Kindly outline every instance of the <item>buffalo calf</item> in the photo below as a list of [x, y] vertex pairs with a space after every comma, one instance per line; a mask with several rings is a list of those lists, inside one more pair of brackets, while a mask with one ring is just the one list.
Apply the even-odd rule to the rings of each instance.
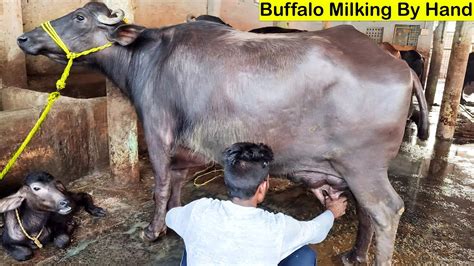
[[40, 248], [52, 240], [57, 247], [62, 248], [66, 247], [70, 241], [70, 236], [74, 229], [73, 214], [78, 211], [81, 206], [89, 213], [94, 216], [102, 217], [106, 214], [105, 210], [94, 205], [92, 198], [88, 193], [75, 193], [67, 191], [63, 184], [59, 181], [55, 181], [53, 177], [49, 174], [44, 172], [30, 173], [25, 179], [24, 185], [14, 194], [0, 200], [0, 213], [4, 213], [5, 223], [2, 238], [2, 245], [10, 256], [19, 261], [23, 261], [32, 258], [33, 254], [32, 249]]

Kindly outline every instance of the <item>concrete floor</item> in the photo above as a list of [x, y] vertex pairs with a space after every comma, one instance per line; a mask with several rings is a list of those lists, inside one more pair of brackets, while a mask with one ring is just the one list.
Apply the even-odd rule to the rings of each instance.
[[[401, 196], [405, 203], [406, 210], [401, 219], [395, 245], [394, 264], [474, 264], [473, 222], [474, 218], [474, 144], [450, 145], [449, 143], [437, 142], [433, 138], [418, 146], [415, 138], [409, 138], [403, 143], [398, 156], [392, 163], [389, 172], [390, 179], [395, 189]], [[108, 210], [108, 216], [100, 219], [89, 216], [82, 211], [76, 219], [80, 225], [75, 232], [71, 246], [64, 250], [60, 250], [50, 245], [41, 250], [37, 250], [34, 259], [22, 264], [98, 265], [178, 265], [184, 244], [172, 231], [155, 243], [146, 243], [140, 239], [140, 231], [150, 222], [153, 207], [152, 192], [153, 183], [150, 165], [143, 159], [141, 170], [143, 180], [141, 184], [133, 187], [117, 187], [108, 173], [99, 173], [84, 177], [69, 184], [71, 190], [88, 192], [92, 194], [97, 204]], [[303, 187], [281, 179], [272, 179], [270, 192], [262, 207], [275, 212], [282, 212], [302, 220], [311, 218], [322, 212], [322, 208], [313, 195]], [[351, 201], [347, 214], [336, 222], [327, 239], [322, 244], [312, 246], [319, 253], [318, 262], [322, 265], [340, 265], [339, 254], [352, 248], [357, 228], [357, 223], [353, 201]], [[218, 179], [206, 186], [196, 189], [190, 181], [183, 190], [183, 203], [203, 197], [227, 198], [222, 178]], [[17, 264], [0, 247], [0, 265]], [[437, 120], [436, 107], [429, 120]], [[434, 136], [435, 129], [433, 124], [431, 131]]]
[[[474, 214], [473, 209], [474, 193], [474, 155], [460, 156], [452, 154], [466, 149], [460, 146], [451, 147], [451, 156], [447, 159], [434, 158], [433, 160], [426, 159], [429, 150], [405, 143], [402, 147], [400, 155], [393, 161], [390, 171], [391, 182], [405, 201], [406, 210], [401, 220], [395, 246], [394, 262], [402, 264], [441, 263], [445, 264], [474, 263], [474, 245], [472, 238]], [[151, 198], [152, 180], [152, 171], [146, 162], [142, 168], [143, 183], [135, 187], [116, 187], [108, 174], [98, 174], [85, 177], [70, 184], [71, 189], [77, 191], [86, 191], [93, 194], [97, 204], [107, 209], [108, 216], [100, 219], [89, 216], [82, 211], [77, 219], [80, 225], [75, 233], [72, 245], [64, 250], [59, 250], [50, 245], [44, 249], [36, 252], [36, 257], [27, 263], [71, 265], [83, 264], [90, 265], [126, 265], [130, 264], [149, 265], [178, 265], [184, 243], [172, 231], [155, 243], [144, 243], [139, 236], [140, 231], [151, 218], [153, 202]], [[284, 212], [298, 219], [310, 219], [323, 210], [313, 195], [304, 188], [281, 179], [272, 179], [272, 188], [262, 207], [269, 210]], [[354, 241], [357, 224], [353, 201], [349, 210], [346, 215], [337, 221], [326, 241], [313, 247], [319, 252], [319, 264], [324, 265], [339, 265], [338, 254], [349, 249]], [[183, 202], [188, 202], [203, 197], [226, 198], [224, 185], [221, 178], [201, 188], [194, 188], [191, 181], [184, 188]], [[1, 265], [16, 264], [0, 249]], [[467, 150], [474, 150], [472, 146]]]

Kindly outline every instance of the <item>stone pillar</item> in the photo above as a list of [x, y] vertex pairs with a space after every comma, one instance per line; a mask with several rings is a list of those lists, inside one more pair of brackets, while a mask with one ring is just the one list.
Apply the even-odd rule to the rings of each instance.
[[430, 63], [425, 95], [428, 105], [430, 110], [433, 105], [441, 67], [443, 57], [445, 29], [446, 23], [445, 21], [440, 21], [434, 32], [433, 37], [433, 48], [431, 58], [431, 63]]
[[[136, 111], [129, 100], [111, 81], [107, 80], [106, 84], [107, 96], [107, 111], [108, 127], [109, 145], [110, 165], [111, 171], [115, 181], [121, 183], [134, 183], [139, 182], [140, 178], [139, 169], [138, 146], [137, 119]], [[112, 10], [119, 8], [125, 11], [125, 16], [131, 24], [134, 20], [134, 9], [135, 11], [134, 1], [130, 0], [108, 0], [103, 2]]]
[[22, 15], [21, 0], [2, 0], [0, 3], [0, 73], [4, 86], [13, 86], [23, 88], [27, 88], [27, 77], [26, 70], [25, 55], [17, 45], [17, 39], [23, 32], [23, 24]]
[[219, 0], [207, 0], [207, 14], [210, 15], [220, 17], [221, 3], [221, 1]]
[[289, 22], [285, 21], [277, 21], [273, 22], [273, 25], [277, 27], [284, 28], [289, 28]]
[[456, 30], [454, 35], [452, 48], [448, 67], [448, 71], [443, 96], [436, 135], [438, 138], [446, 140], [451, 140], [454, 134], [459, 107], [462, 90], [463, 81], [465, 75], [468, 56], [471, 46], [472, 34], [474, 22], [462, 21], [458, 21], [456, 24]]
[[327, 29], [331, 27], [331, 22], [329, 21], [323, 21], [323, 25], [322, 27], [323, 31], [325, 29]]

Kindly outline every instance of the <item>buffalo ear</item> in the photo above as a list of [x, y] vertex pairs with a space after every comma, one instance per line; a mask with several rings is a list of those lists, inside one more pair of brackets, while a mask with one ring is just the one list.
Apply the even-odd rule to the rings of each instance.
[[66, 188], [62, 182], [58, 180], [56, 180], [55, 183], [56, 188], [62, 193], [65, 194], [67, 193], [67, 189]]
[[126, 46], [134, 42], [138, 37], [146, 28], [144, 27], [132, 24], [124, 24], [119, 26], [110, 34], [109, 39], [110, 40], [118, 43], [123, 46]]
[[16, 209], [21, 206], [22, 203], [25, 199], [28, 187], [23, 186], [18, 192], [7, 197], [0, 199], [0, 213], [4, 213], [5, 212]]

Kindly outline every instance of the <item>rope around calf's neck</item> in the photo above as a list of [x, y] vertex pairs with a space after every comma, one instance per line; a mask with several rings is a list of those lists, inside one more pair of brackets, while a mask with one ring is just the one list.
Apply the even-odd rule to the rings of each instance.
[[43, 226], [39, 233], [38, 233], [36, 237], [33, 237], [29, 235], [23, 226], [21, 219], [19, 215], [18, 209], [15, 209], [15, 212], [18, 223], [22, 232], [28, 239], [32, 240], [37, 247], [41, 249], [43, 246], [39, 239], [45, 227]]

